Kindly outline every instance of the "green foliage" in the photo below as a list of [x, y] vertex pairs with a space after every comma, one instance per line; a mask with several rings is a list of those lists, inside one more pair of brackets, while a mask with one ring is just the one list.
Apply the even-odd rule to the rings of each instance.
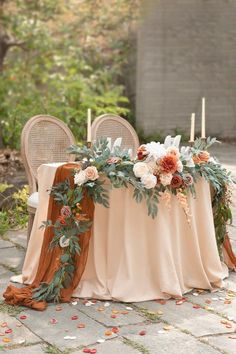
[[[10, 229], [23, 228], [27, 226], [28, 219], [27, 204], [27, 200], [29, 195], [29, 191], [28, 186], [24, 186], [22, 189], [12, 194], [13, 203], [11, 207], [6, 210], [4, 210], [0, 211], [0, 235], [2, 235], [7, 231]], [[7, 189], [12, 187], [12, 185], [4, 184], [0, 184], [0, 190], [3, 192]]]
[[136, 21], [139, 1], [112, 0], [108, 7], [106, 1], [91, 0], [80, 2], [79, 7], [76, 2], [70, 1], [43, 0], [39, 2], [35, 0], [25, 2], [14, 0], [0, 7], [0, 23], [2, 22], [7, 33], [10, 33], [14, 40], [5, 58], [0, 82], [0, 130], [4, 144], [13, 147], [19, 147], [19, 137], [22, 127], [31, 116], [38, 114], [49, 114], [59, 117], [69, 125], [78, 140], [84, 140], [86, 129], [86, 112], [88, 107], [92, 108], [94, 116], [106, 113], [116, 113], [128, 118], [130, 112], [129, 103], [124, 87], [125, 82], [122, 78], [123, 69], [127, 64], [128, 56], [131, 49], [131, 33]]

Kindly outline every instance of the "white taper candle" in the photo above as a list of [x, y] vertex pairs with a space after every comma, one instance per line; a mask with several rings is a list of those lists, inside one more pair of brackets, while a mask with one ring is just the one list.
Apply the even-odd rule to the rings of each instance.
[[202, 101], [202, 110], [201, 125], [201, 138], [205, 138], [204, 139], [206, 138], [205, 129], [205, 99], [203, 96]]
[[194, 142], [195, 130], [195, 113], [192, 113], [191, 118], [191, 123], [190, 138], [190, 142]]

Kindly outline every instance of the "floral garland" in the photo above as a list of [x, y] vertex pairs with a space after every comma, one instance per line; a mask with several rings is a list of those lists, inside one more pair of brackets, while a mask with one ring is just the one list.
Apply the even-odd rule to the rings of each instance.
[[60, 267], [55, 273], [51, 284], [42, 283], [34, 292], [33, 296], [36, 300], [59, 301], [61, 289], [70, 287], [75, 269], [74, 263], [76, 253], [80, 254], [79, 236], [91, 228], [92, 223], [82, 212], [80, 203], [85, 189], [94, 202], [109, 207], [109, 201], [107, 189], [103, 186], [107, 177], [113, 188], [119, 188], [133, 186], [133, 196], [136, 202], [146, 201], [148, 214], [153, 218], [157, 215], [159, 199], [164, 201], [166, 206], [170, 209], [170, 199], [172, 194], [176, 196], [189, 222], [190, 222], [190, 213], [187, 200], [188, 192], [195, 196], [194, 184], [201, 176], [210, 182], [214, 190], [214, 194], [212, 202], [217, 243], [220, 252], [226, 231], [226, 223], [232, 221], [230, 206], [230, 185], [235, 182], [231, 175], [217, 160], [210, 156], [207, 150], [213, 143], [218, 141], [214, 138], [205, 140], [197, 139], [192, 147], [183, 147], [179, 150], [175, 145], [165, 148], [163, 144], [153, 142], [143, 145], [138, 148], [136, 159], [132, 160], [128, 150], [121, 150], [118, 146], [113, 149], [108, 147], [108, 141], [102, 138], [89, 148], [85, 146], [70, 146], [69, 152], [76, 155], [79, 161], [74, 171], [74, 180], [75, 188], [70, 187], [69, 179], [54, 186], [51, 190], [51, 194], [56, 202], [61, 205], [60, 215], [54, 224], [49, 220], [43, 223], [42, 227], [53, 227], [54, 236], [49, 247], [62, 247], [64, 251], [60, 258]]

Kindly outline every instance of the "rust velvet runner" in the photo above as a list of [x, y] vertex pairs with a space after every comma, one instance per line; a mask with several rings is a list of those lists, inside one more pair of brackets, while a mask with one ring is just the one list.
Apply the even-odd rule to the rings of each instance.
[[[38, 288], [41, 282], [50, 283], [53, 278], [55, 271], [57, 271], [60, 265], [60, 257], [63, 251], [59, 246], [52, 248], [54, 249], [49, 250], [50, 243], [53, 238], [53, 228], [49, 227], [45, 229], [43, 243], [40, 256], [39, 264], [36, 276], [32, 284], [22, 288], [18, 288], [12, 285], [9, 285], [3, 295], [6, 303], [13, 305], [21, 305], [43, 311], [47, 306], [46, 301], [37, 301], [32, 298], [33, 293], [33, 289]], [[78, 285], [84, 271], [88, 255], [89, 243], [91, 235], [91, 230], [90, 230], [79, 236], [79, 242], [81, 250], [80, 255], [75, 255], [75, 272], [73, 276], [72, 282], [70, 287], [66, 289], [62, 289], [60, 295], [60, 300], [63, 302], [69, 302], [71, 298], [73, 291]], [[74, 184], [72, 172], [75, 167], [74, 163], [68, 163], [57, 168], [53, 184], [54, 185], [69, 178], [72, 188]], [[85, 193], [81, 203], [82, 213], [91, 220], [93, 220], [94, 208], [94, 204], [91, 198]], [[61, 205], [58, 205], [54, 200], [52, 196], [50, 197], [48, 209], [47, 220], [52, 220], [52, 224], [55, 222], [60, 213]]]

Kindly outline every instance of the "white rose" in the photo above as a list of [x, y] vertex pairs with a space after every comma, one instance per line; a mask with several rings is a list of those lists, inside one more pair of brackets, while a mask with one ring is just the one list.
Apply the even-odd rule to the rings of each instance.
[[80, 186], [86, 182], [87, 181], [87, 177], [85, 172], [86, 171], [82, 170], [80, 171], [74, 175], [74, 183]]
[[160, 180], [161, 184], [165, 186], [170, 185], [172, 178], [172, 174], [170, 173], [166, 174], [161, 174], [160, 176]]
[[149, 168], [147, 164], [143, 162], [138, 162], [134, 164], [133, 169], [134, 174], [137, 178], [141, 178], [141, 177], [149, 172]]
[[158, 142], [151, 142], [145, 145], [146, 149], [149, 153], [148, 158], [149, 159], [153, 157], [156, 161], [157, 160], [166, 154], [166, 150], [163, 144], [161, 144]]
[[183, 170], [183, 165], [181, 161], [179, 159], [177, 162], [177, 170], [180, 174]]
[[150, 189], [155, 187], [157, 183], [157, 177], [150, 173], [148, 173], [146, 174], [141, 177], [141, 181], [144, 186], [146, 189]]

